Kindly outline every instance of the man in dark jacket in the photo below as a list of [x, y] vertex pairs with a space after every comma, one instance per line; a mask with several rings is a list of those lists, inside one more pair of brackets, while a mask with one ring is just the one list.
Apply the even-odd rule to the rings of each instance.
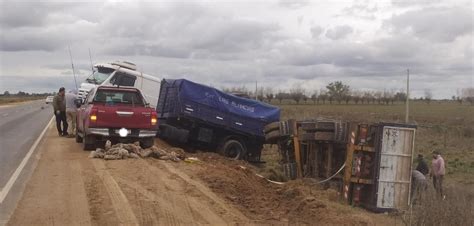
[[[61, 86], [58, 93], [54, 98], [52, 103], [56, 120], [56, 126], [58, 131], [58, 135], [61, 136], [66, 136], [68, 135], [67, 128], [68, 130], [68, 125], [66, 119], [66, 109], [65, 92], [65, 88]], [[61, 121], [62, 123], [62, 129], [61, 126]]]
[[425, 160], [424, 159], [422, 154], [419, 154], [417, 160], [418, 164], [416, 168], [416, 170], [420, 172], [424, 175], [425, 175], [425, 176], [429, 174], [429, 168]]

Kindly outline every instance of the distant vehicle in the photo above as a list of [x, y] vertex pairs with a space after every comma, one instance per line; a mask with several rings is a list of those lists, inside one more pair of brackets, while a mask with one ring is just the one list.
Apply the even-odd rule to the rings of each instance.
[[91, 90], [85, 99], [79, 99], [82, 105], [78, 110], [77, 117], [77, 125], [76, 142], [83, 143], [84, 150], [93, 150], [98, 142], [104, 142], [107, 140], [114, 142], [129, 142], [140, 141], [140, 145], [144, 148], [151, 147], [154, 143], [154, 138], [157, 133], [157, 114], [154, 108], [151, 108], [137, 88], [100, 86]]
[[78, 91], [78, 97], [84, 99], [91, 89], [100, 85], [109, 86], [132, 87], [140, 89], [145, 99], [154, 107], [158, 100], [160, 85], [160, 79], [156, 77], [139, 72], [135, 64], [125, 61], [121, 62], [117, 61], [112, 63], [98, 63], [93, 66], [94, 71], [81, 85]]
[[174, 80], [162, 79], [159, 100], [157, 106], [159, 125], [159, 136], [170, 140], [197, 146], [203, 146], [210, 149], [215, 149], [222, 155], [235, 159], [244, 159], [254, 162], [259, 162], [264, 141], [264, 126], [280, 119], [280, 109], [274, 106], [254, 100], [229, 94], [213, 88], [183, 79]]
[[52, 103], [54, 98], [54, 96], [47, 96], [45, 100], [45, 103], [48, 104]]

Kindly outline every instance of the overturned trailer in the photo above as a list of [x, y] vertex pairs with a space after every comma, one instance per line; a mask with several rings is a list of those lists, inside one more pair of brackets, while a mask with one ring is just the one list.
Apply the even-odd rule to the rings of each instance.
[[267, 142], [278, 144], [282, 159], [283, 169], [288, 178], [293, 179], [300, 177], [307, 177], [335, 181], [340, 185], [342, 197], [348, 204], [362, 206], [375, 212], [407, 209], [409, 205], [412, 167], [416, 126], [412, 125], [388, 123], [362, 124], [345, 122], [340, 120], [316, 119], [303, 121], [290, 120], [269, 124], [265, 129]]

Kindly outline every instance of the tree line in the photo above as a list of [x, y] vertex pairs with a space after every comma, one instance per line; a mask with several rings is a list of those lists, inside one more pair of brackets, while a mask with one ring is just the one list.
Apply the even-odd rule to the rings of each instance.
[[0, 96], [7, 97], [13, 96], [14, 97], [20, 97], [37, 96], [51, 96], [56, 94], [54, 93], [30, 93], [22, 91], [18, 91], [17, 93], [11, 93], [8, 91], [4, 91], [4, 92], [2, 95], [0, 92]]
[[[402, 91], [387, 90], [381, 91], [358, 90], [354, 89], [340, 81], [336, 81], [330, 83], [320, 90], [315, 90], [309, 92], [297, 84], [287, 91], [280, 90], [276, 92], [270, 87], [262, 87], [257, 89], [256, 93], [248, 90], [245, 86], [228, 88], [224, 88], [223, 91], [255, 99], [255, 96], [258, 100], [268, 102], [277, 101], [281, 104], [285, 100], [291, 100], [298, 104], [304, 103], [323, 104], [329, 103], [346, 104], [352, 103], [359, 104], [393, 104], [397, 102], [406, 102], [406, 92]], [[452, 100], [457, 101], [461, 103], [465, 102], [474, 103], [474, 88], [461, 89], [463, 90], [457, 96], [453, 96]], [[426, 89], [423, 97], [414, 100], [422, 100], [429, 104], [431, 103], [433, 96], [431, 90]]]

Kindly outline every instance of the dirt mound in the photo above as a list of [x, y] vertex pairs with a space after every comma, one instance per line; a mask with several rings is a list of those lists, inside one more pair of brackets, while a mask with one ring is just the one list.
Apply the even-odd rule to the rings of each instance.
[[281, 185], [272, 183], [256, 175], [253, 166], [243, 161], [235, 161], [226, 159], [214, 153], [200, 153], [192, 155], [202, 160], [198, 167], [184, 167], [188, 169], [189, 173], [193, 173], [208, 184], [213, 191], [223, 197], [235, 206], [250, 218], [259, 222], [285, 222], [309, 224], [315, 223], [322, 224], [364, 225], [373, 223], [370, 218], [366, 216], [359, 211], [354, 211], [350, 207], [336, 202], [339, 196], [336, 191], [329, 189], [325, 190], [320, 187], [302, 180], [291, 181]]

